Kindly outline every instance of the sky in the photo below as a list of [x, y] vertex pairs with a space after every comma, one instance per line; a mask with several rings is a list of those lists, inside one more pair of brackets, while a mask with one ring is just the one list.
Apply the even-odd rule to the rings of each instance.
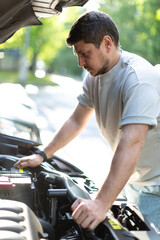
[[86, 7], [88, 11], [97, 10], [98, 10], [98, 5], [99, 7], [98, 0], [90, 0], [85, 4], [85, 8]]

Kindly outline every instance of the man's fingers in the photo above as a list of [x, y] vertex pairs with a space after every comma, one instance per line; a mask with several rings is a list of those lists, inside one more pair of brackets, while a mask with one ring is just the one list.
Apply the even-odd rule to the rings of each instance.
[[87, 229], [93, 230], [97, 227], [99, 223], [105, 219], [106, 215], [104, 206], [103, 206], [99, 200], [97, 200], [77, 199], [72, 206], [73, 213], [72, 214], [73, 219], [80, 225], [84, 228], [89, 228]]
[[[17, 165], [18, 168], [22, 168], [22, 169], [27, 167], [28, 165], [28, 163], [26, 162], [22, 162]], [[14, 166], [15, 166], [15, 165], [14, 164]]]
[[[87, 216], [82, 217], [84, 218], [83, 221], [82, 220], [79, 224], [84, 228], [89, 228], [90, 225], [93, 221], [94, 219], [90, 216], [85, 217]], [[79, 219], [78, 218], [78, 220], [79, 220]], [[78, 224], [78, 221], [77, 222]]]
[[80, 199], [78, 199], [73, 203], [71, 207], [72, 211], [74, 211], [82, 201], [82, 199], [78, 198]]
[[85, 208], [85, 203], [82, 201], [79, 205], [75, 210], [72, 215], [73, 219], [77, 222], [77, 224], [81, 225], [83, 228], [87, 228], [91, 230], [93, 230], [98, 226], [99, 222], [100, 222], [98, 218], [95, 217], [93, 212], [88, 208]]
[[81, 225], [81, 224], [84, 220], [86, 216], [86, 214], [84, 214], [83, 209], [84, 202], [81, 202], [76, 208], [73, 212], [72, 215], [73, 219], [79, 224]]
[[73, 219], [80, 225], [81, 225], [83, 221], [84, 221], [86, 217], [86, 213], [84, 211], [82, 205], [83, 207], [84, 203], [82, 201], [72, 214]]
[[84, 227], [90, 229], [88, 230], [93, 230], [98, 226], [100, 222], [96, 219], [95, 219], [89, 223], [87, 227]]
[[33, 154], [35, 155], [31, 155], [26, 157], [21, 158], [18, 162], [14, 164], [14, 167], [19, 168], [31, 167], [35, 167], [41, 164], [42, 161], [43, 163], [43, 158], [42, 156], [38, 154]]
[[[81, 225], [84, 221], [85, 222], [89, 223], [89, 218], [91, 222], [91, 220], [92, 220], [90, 215], [91, 211], [91, 208], [88, 206], [87, 201], [80, 199], [78, 202], [78, 200], [76, 201], [74, 206], [75, 208], [75, 209], [72, 214], [73, 219], [79, 224]], [[86, 223], [85, 224], [86, 226]]]
[[15, 168], [23, 168], [25, 165], [25, 161], [27, 161], [22, 159], [20, 160], [16, 163], [14, 165]]
[[14, 167], [17, 168], [19, 167], [19, 160], [18, 162], [14, 164]]
[[[83, 227], [81, 228], [87, 228], [91, 230], [95, 229], [93, 228], [91, 228], [94, 221], [94, 220], [91, 216], [87, 216], [84, 220], [80, 225]], [[93, 226], [97, 227], [95, 225], [95, 224]]]

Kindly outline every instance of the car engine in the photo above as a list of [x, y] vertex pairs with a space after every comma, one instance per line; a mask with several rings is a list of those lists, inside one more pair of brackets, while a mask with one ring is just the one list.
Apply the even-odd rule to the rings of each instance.
[[108, 213], [105, 220], [93, 231], [83, 229], [72, 220], [71, 206], [74, 201], [79, 198], [91, 199], [98, 190], [95, 185], [80, 169], [68, 162], [56, 156], [54, 156], [35, 168], [17, 169], [13, 167], [14, 163], [18, 161], [20, 157], [29, 155], [34, 153], [39, 144], [34, 142], [18, 138], [0, 134], [0, 240], [41, 240], [65, 240], [69, 239], [76, 240], [117, 240], [121, 239], [126, 240], [139, 240], [160, 239], [160, 235], [156, 231], [144, 218], [136, 206], [128, 203], [125, 199], [117, 199]]

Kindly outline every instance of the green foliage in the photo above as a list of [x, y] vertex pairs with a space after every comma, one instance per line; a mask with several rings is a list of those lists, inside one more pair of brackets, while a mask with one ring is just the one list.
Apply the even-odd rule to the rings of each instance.
[[59, 51], [57, 56], [53, 60], [52, 64], [51, 65], [52, 70], [53, 68], [54, 73], [69, 76], [73, 75], [74, 76], [80, 76], [82, 73], [82, 68], [78, 67], [78, 63], [77, 59], [74, 55], [72, 49], [68, 48], [64, 48]]
[[30, 48], [29, 49], [30, 53], [30, 57], [33, 58], [34, 55], [43, 60], [47, 63], [55, 57], [56, 53], [63, 45], [64, 38], [65, 32], [64, 25], [57, 16], [54, 16], [54, 17], [42, 20], [43, 24], [42, 26], [36, 26], [31, 28]]
[[[160, 0], [155, 0], [101, 0], [97, 1], [100, 7], [99, 10], [103, 11], [109, 14], [117, 24], [120, 34], [120, 43], [123, 49], [136, 53], [144, 57], [154, 64], [160, 63], [160, 39], [159, 35], [160, 31]], [[65, 75], [81, 75], [82, 70], [77, 65], [77, 60], [71, 49], [67, 47], [65, 41], [72, 24], [80, 15], [86, 11], [86, 8], [73, 7], [62, 10], [64, 11], [60, 15], [45, 19], [41, 19], [43, 26], [32, 26], [30, 33], [30, 41], [27, 53], [29, 64], [34, 71], [37, 59], [45, 61], [47, 67], [53, 69], [55, 73], [61, 73]], [[7, 48], [18, 48], [22, 50], [25, 29], [21, 29], [15, 33], [16, 34], [5, 43], [0, 45], [0, 49]]]
[[116, 23], [118, 27], [120, 35], [120, 41], [122, 49], [130, 51], [138, 54], [144, 57], [154, 64], [160, 62], [160, 40], [159, 36], [160, 30], [160, 4], [159, 0], [127, 0], [129, 1], [121, 0], [104, 0], [100, 2], [100, 10], [105, 12], [109, 14], [113, 19]]
[[8, 39], [5, 43], [1, 44], [0, 45], [0, 49], [8, 49], [12, 48], [16, 49], [21, 47], [23, 43], [24, 29], [23, 27], [22, 29], [21, 29], [15, 33], [12, 37]]
[[76, 75], [80, 76], [82, 72], [82, 69], [78, 67], [78, 65], [77, 58], [74, 56], [72, 48], [69, 48], [66, 44], [65, 42], [68, 35], [70, 29], [72, 25], [77, 19], [84, 11], [84, 9], [74, 8], [67, 8], [65, 14], [63, 17], [64, 21], [65, 36], [64, 34], [63, 44], [61, 48], [57, 51], [55, 56], [52, 61], [51, 66], [52, 67], [54, 72], [57, 73], [59, 73], [63, 75], [72, 75], [76, 76]]

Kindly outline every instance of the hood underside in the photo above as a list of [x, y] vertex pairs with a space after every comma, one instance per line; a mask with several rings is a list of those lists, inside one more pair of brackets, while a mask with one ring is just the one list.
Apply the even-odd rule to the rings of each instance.
[[37, 25], [42, 25], [42, 24], [39, 20], [39, 18], [48, 17], [61, 13], [64, 7], [81, 6], [82, 6], [89, 1], [87, 0], [6, 0], [0, 2], [0, 43], [3, 43], [11, 37], [18, 30], [23, 27]]

